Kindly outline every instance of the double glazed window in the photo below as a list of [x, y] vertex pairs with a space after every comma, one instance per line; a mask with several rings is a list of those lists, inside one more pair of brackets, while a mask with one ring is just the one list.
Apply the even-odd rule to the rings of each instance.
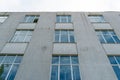
[[120, 43], [120, 40], [119, 39], [114, 32], [115, 31], [103, 30], [101, 31], [96, 31], [97, 35], [98, 36], [101, 43]]
[[34, 31], [28, 30], [17, 30], [14, 35], [11, 41], [12, 42], [30, 42], [31, 36], [32, 38], [32, 32]]
[[56, 30], [55, 33], [55, 42], [71, 42], [69, 43], [75, 42], [74, 39], [74, 37], [73, 30]]
[[90, 22], [106, 22], [103, 16], [101, 15], [89, 15], [88, 17], [90, 20]]
[[56, 19], [57, 21], [57, 23], [70, 23], [71, 21], [71, 16], [69, 15], [57, 15]]
[[0, 23], [3, 23], [8, 17], [9, 16], [0, 16]]
[[52, 59], [52, 65], [51, 76], [51, 80], [81, 80], [80, 77], [79, 67], [78, 56], [53, 56]]
[[0, 55], [0, 80], [14, 80], [16, 74], [19, 67], [20, 63], [22, 59], [22, 56], [18, 55]]
[[110, 61], [110, 63], [111, 63], [115, 73], [117, 74], [115, 75], [119, 78], [117, 79], [120, 80], [120, 56], [108, 56], [108, 57]]
[[39, 18], [39, 16], [37, 15], [27, 15], [26, 17], [25, 15], [24, 22], [31, 23], [37, 23]]

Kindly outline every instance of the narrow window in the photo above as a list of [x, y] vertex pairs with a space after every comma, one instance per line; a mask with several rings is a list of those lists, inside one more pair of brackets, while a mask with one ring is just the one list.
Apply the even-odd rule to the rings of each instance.
[[91, 23], [92, 22], [106, 22], [103, 16], [101, 15], [89, 15], [88, 17]]
[[24, 22], [29, 23], [37, 23], [39, 18], [39, 16], [37, 15], [26, 15], [24, 19]]
[[11, 41], [12, 42], [30, 42], [31, 36], [32, 38], [32, 32], [34, 31], [30, 30], [17, 30], [14, 35]]
[[73, 30], [56, 30], [55, 33], [55, 42], [61, 42], [70, 43], [74, 43], [75, 42], [74, 37]]
[[52, 59], [52, 65], [51, 76], [51, 80], [81, 80], [80, 77], [79, 67], [78, 56], [53, 56]]
[[98, 30], [100, 31], [96, 31], [98, 37], [101, 43], [120, 43], [120, 40], [114, 32], [115, 31], [110, 30], [112, 31], [108, 30]]
[[56, 18], [56, 22], [59, 23], [70, 23], [71, 21], [71, 16], [69, 15], [57, 15]]
[[23, 56], [21, 55], [0, 55], [0, 80], [14, 80], [16, 74], [20, 64]]

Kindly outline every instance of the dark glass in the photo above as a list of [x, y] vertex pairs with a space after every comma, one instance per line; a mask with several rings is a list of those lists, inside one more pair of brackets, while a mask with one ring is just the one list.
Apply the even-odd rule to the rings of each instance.
[[101, 43], [105, 43], [105, 41], [101, 35], [98, 35], [98, 37]]
[[7, 80], [14, 80], [16, 74], [19, 66], [19, 64], [14, 64], [12, 68], [8, 77]]
[[2, 63], [13, 63], [14, 60], [16, 56], [6, 56], [4, 62]]
[[80, 77], [79, 66], [73, 66], [73, 80], [81, 80]]
[[20, 63], [23, 57], [24, 56], [17, 56], [16, 61], [15, 59], [15, 63]]
[[119, 64], [120, 64], [120, 56], [116, 56], [116, 58]]
[[113, 37], [117, 43], [120, 43], [120, 41], [117, 36], [113, 36]]
[[120, 68], [117, 66], [113, 66], [114, 72], [115, 72], [118, 79], [119, 80], [120, 80]]
[[53, 56], [52, 59], [52, 64], [59, 64], [59, 56]]
[[69, 65], [61, 65], [60, 68], [60, 80], [72, 80], [71, 75], [71, 70]]
[[109, 35], [104, 35], [104, 37], [108, 44], [109, 43], [115, 43], [111, 36]]
[[114, 57], [112, 56], [110, 56], [108, 57], [111, 64], [117, 64]]
[[51, 79], [52, 80], [58, 80], [58, 66], [54, 65], [52, 66]]
[[4, 64], [2, 69], [4, 70], [1, 72], [1, 76], [2, 80], [6, 80], [5, 79], [10, 69], [11, 65], [12, 64]]
[[78, 57], [77, 56], [73, 56], [71, 57], [72, 63], [73, 64], [78, 64]]
[[60, 59], [60, 64], [70, 64], [70, 57], [68, 56], [61, 56]]

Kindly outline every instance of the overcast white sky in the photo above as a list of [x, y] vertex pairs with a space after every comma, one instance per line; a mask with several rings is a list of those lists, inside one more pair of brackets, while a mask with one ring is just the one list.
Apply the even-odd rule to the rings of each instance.
[[0, 11], [120, 11], [120, 0], [0, 0]]

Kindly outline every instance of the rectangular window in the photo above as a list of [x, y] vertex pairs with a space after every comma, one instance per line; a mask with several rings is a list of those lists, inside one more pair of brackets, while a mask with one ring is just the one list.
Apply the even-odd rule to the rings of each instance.
[[120, 40], [114, 32], [115, 31], [105, 30], [98, 30], [100, 31], [96, 31], [98, 37], [101, 43], [120, 43]]
[[89, 15], [88, 17], [91, 23], [92, 22], [106, 22], [103, 16], [101, 15]]
[[23, 56], [19, 55], [0, 55], [0, 80], [14, 80], [16, 74], [20, 64]]
[[64, 42], [69, 43], [67, 42], [71, 43], [74, 43], [75, 42], [74, 37], [73, 30], [56, 30], [55, 33], [55, 42]]
[[52, 59], [52, 63], [51, 76], [51, 80], [82, 80], [80, 78], [79, 65], [78, 56], [53, 56]]
[[24, 22], [29, 23], [37, 23], [39, 18], [39, 15], [26, 15], [24, 19]]
[[9, 16], [0, 16], [0, 23], [3, 23], [8, 17]]
[[60, 23], [70, 23], [71, 21], [71, 16], [69, 15], [57, 15], [56, 18], [57, 21], [55, 22]]
[[31, 36], [32, 38], [32, 32], [34, 31], [30, 30], [17, 30], [14, 35], [11, 41], [12, 42], [30, 42]]
[[118, 79], [119, 80], [120, 80], [120, 56], [108, 56], [109, 60], [112, 65], [114, 72], [115, 72]]

